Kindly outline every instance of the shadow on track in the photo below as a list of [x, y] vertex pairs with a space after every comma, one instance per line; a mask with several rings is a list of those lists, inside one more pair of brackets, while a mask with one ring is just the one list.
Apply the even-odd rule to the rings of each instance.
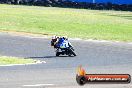
[[41, 57], [27, 57], [24, 59], [30, 58], [34, 58], [32, 59], [39, 58], [55, 58], [57, 56], [43, 56]]
[[[53, 58], [66, 57], [70, 57], [68, 56], [39, 56], [41, 57], [37, 56], [39, 57], [35, 56], [37, 57], [25, 57], [25, 59], [30, 58], [34, 59], [39, 58]], [[72, 57], [72, 56], [71, 55], [71, 57]]]

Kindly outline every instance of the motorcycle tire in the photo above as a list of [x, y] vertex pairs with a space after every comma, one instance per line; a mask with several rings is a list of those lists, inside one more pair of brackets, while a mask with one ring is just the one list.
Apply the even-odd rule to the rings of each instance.
[[59, 56], [61, 54], [58, 52], [57, 51], [56, 56]]
[[71, 53], [75, 56], [77, 56], [72, 49], [71, 48]]
[[73, 55], [70, 54], [67, 56], [71, 57]]
[[71, 53], [75, 56], [78, 56], [73, 52]]

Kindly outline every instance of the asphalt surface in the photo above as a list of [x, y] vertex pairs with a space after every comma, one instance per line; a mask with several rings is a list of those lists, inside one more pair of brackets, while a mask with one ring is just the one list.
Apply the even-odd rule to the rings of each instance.
[[81, 64], [86, 70], [87, 73], [95, 74], [99, 73], [108, 74], [108, 73], [119, 74], [126, 73], [132, 75], [132, 44], [125, 43], [121, 42], [117, 43], [113, 42], [96, 42], [80, 40], [71, 40], [71, 42], [74, 47], [77, 54], [77, 56], [75, 57], [69, 57], [63, 56], [59, 57], [55, 57], [55, 53], [53, 48], [50, 45], [50, 39], [46, 38], [32, 37], [25, 37], [3, 33], [0, 33], [0, 55], [9, 56], [14, 56], [18, 57], [31, 58], [39, 60], [46, 61], [46, 63], [32, 65], [14, 66], [1, 66], [0, 69], [0, 88], [132, 88], [132, 83], [128, 84], [87, 84], [83, 86], [80, 86], [77, 84], [75, 79], [77, 66]]

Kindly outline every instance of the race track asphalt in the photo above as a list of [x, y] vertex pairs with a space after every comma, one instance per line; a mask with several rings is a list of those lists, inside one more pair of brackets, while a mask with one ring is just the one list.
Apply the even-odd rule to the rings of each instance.
[[122, 42], [97, 42], [81, 40], [70, 40], [70, 41], [74, 47], [77, 54], [77, 56], [75, 57], [69, 57], [63, 56], [59, 57], [55, 57], [55, 53], [53, 48], [50, 45], [50, 40], [49, 38], [29, 37], [25, 37], [16, 35], [12, 35], [5, 33], [0, 33], [0, 55], [9, 56], [24, 57], [25, 59], [28, 58], [32, 58], [37, 60], [46, 61], [46, 63], [32, 65], [14, 66], [0, 66], [0, 88], [132, 88], [132, 83], [128, 84], [87, 84], [83, 86], [80, 86], [77, 84], [75, 79], [76, 75], [77, 66], [82, 65], [88, 74], [93, 74], [97, 73], [102, 74], [109, 74], [107, 73], [119, 74], [126, 73], [132, 75], [132, 44], [130, 44]]

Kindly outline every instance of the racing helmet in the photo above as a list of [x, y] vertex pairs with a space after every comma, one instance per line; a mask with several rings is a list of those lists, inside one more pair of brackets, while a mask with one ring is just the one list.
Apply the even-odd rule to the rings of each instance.
[[51, 39], [56, 39], [58, 37], [55, 35], [51, 37], [53, 38]]
[[63, 36], [63, 37], [64, 40], [68, 40], [68, 37], [67, 36]]

